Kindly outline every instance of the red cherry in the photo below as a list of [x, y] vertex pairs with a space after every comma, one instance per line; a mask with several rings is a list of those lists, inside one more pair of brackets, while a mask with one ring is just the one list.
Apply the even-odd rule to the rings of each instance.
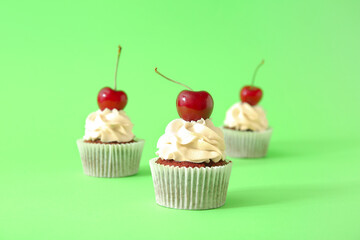
[[103, 110], [107, 108], [111, 110], [114, 109], [120, 110], [124, 109], [127, 103], [127, 96], [125, 92], [123, 91], [117, 91], [116, 88], [117, 73], [119, 61], [121, 50], [122, 49], [120, 45], [118, 47], [118, 52], [116, 64], [114, 83], [114, 89], [109, 88], [111, 87], [106, 87], [102, 88], [98, 94], [97, 100], [99, 108], [103, 111]]
[[262, 60], [258, 66], [256, 68], [253, 75], [252, 82], [250, 86], [245, 86], [241, 89], [240, 94], [240, 98], [242, 102], [245, 102], [253, 106], [257, 104], [261, 99], [263, 94], [261, 89], [257, 87], [254, 86], [255, 79], [258, 69], [264, 64], [264, 60]]
[[214, 103], [212, 97], [208, 92], [204, 91], [200, 91], [196, 92], [186, 85], [176, 81], [169, 78], [157, 71], [157, 68], [155, 68], [155, 72], [166, 79], [173, 82], [183, 86], [189, 89], [184, 91], [180, 92], [177, 98], [176, 105], [178, 113], [181, 118], [186, 121], [196, 121], [202, 118], [206, 119], [210, 117], [212, 112]]
[[106, 88], [101, 89], [98, 95], [97, 99], [99, 108], [103, 111], [106, 108], [111, 109], [109, 110], [115, 109], [120, 110], [124, 109], [127, 103], [127, 96], [125, 92], [120, 90], [121, 91], [117, 91], [112, 89], [108, 87], [104, 87]]
[[261, 99], [263, 94], [261, 89], [253, 86], [244, 86], [241, 90], [240, 95], [241, 101], [244, 102], [245, 102], [253, 106], [257, 104]]
[[182, 90], [184, 91], [180, 92], [177, 98], [176, 105], [178, 113], [181, 118], [186, 121], [196, 121], [202, 118], [206, 119], [210, 117], [213, 110], [213, 106], [214, 104], [213, 100], [211, 96], [208, 92], [204, 91], [200, 91], [196, 92], [197, 91]]

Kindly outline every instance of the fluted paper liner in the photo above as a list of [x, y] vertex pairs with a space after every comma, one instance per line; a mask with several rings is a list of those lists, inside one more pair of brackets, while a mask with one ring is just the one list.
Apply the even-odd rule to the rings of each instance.
[[229, 180], [232, 166], [232, 162], [230, 162], [226, 165], [213, 167], [204, 167], [198, 168], [171, 166], [162, 165], [155, 162], [158, 158], [150, 159], [150, 164], [154, 187], [155, 191], [156, 201], [159, 205], [171, 208], [182, 209], [191, 209], [195, 210], [200, 209], [208, 209], [217, 208], [223, 206], [225, 203]]
[[226, 147], [226, 155], [230, 157], [239, 158], [258, 158], [263, 157], [267, 154], [268, 147], [272, 133], [272, 129], [270, 128], [264, 131], [258, 132], [254, 131], [254, 132], [241, 131], [229, 129], [222, 127], [221, 128], [224, 134], [225, 143]]
[[106, 144], [88, 143], [83, 141], [85, 140], [81, 139], [76, 141], [77, 143], [81, 158], [84, 172], [87, 175], [97, 177], [108, 177], [110, 178], [127, 176], [135, 174], [138, 172], [141, 156], [144, 144], [144, 140], [140, 139], [135, 139], [136, 142], [131, 143], [119, 144]]

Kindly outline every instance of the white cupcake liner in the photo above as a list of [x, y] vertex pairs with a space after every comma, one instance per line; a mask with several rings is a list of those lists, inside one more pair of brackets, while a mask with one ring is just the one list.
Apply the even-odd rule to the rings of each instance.
[[83, 167], [84, 173], [89, 176], [100, 177], [106, 177], [110, 178], [121, 177], [132, 175], [138, 172], [142, 151], [144, 144], [144, 140], [140, 139], [135, 139], [136, 142], [131, 143], [119, 144], [112, 144], [90, 143], [84, 142], [84, 139], [78, 139], [77, 143], [81, 158]]
[[171, 208], [182, 209], [193, 209], [193, 210], [217, 208], [223, 206], [225, 203], [229, 180], [232, 166], [232, 162], [230, 162], [226, 165], [222, 166], [194, 168], [189, 167], [167, 166], [155, 163], [158, 158], [150, 159], [150, 164], [154, 187], [155, 191], [156, 201], [159, 205]]
[[264, 131], [258, 132], [255, 131], [251, 132], [234, 130], [221, 127], [224, 134], [225, 143], [226, 147], [226, 155], [230, 157], [239, 158], [260, 158], [265, 156], [267, 152], [270, 140], [272, 133], [272, 127]]

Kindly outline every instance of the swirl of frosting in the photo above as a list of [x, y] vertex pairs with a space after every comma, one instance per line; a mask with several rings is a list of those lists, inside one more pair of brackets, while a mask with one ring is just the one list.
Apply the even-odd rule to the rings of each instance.
[[92, 141], [97, 140], [104, 142], [128, 142], [134, 139], [134, 135], [132, 132], [133, 125], [129, 118], [123, 110], [118, 111], [117, 109], [110, 110], [106, 108], [104, 111], [99, 110], [90, 114], [89, 115], [86, 120], [85, 129], [85, 135], [83, 139]]
[[160, 137], [157, 144], [157, 148], [160, 149], [155, 153], [163, 159], [171, 159], [177, 161], [187, 161], [197, 163], [213, 161], [217, 162], [225, 159], [225, 148], [224, 137], [222, 131], [214, 125], [210, 119], [201, 119], [197, 121], [185, 121], [182, 119], [175, 119], [168, 124], [165, 131], [165, 134]]
[[264, 110], [259, 105], [252, 106], [245, 102], [246, 103], [236, 103], [227, 111], [226, 116], [224, 123], [226, 127], [234, 128], [237, 130], [247, 130], [249, 129], [255, 131], [265, 131], [268, 127], [268, 122]]

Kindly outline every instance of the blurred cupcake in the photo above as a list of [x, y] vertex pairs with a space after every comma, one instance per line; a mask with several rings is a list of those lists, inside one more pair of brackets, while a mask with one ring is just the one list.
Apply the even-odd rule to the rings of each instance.
[[177, 109], [179, 114], [182, 119], [176, 119], [170, 122], [166, 128], [165, 133], [158, 141], [157, 145], [158, 149], [157, 153], [158, 157], [150, 160], [150, 164], [157, 203], [162, 206], [179, 209], [209, 209], [221, 207], [225, 203], [228, 185], [232, 166], [232, 162], [226, 161], [225, 154], [225, 145], [222, 131], [218, 128], [214, 126], [212, 122], [209, 118], [213, 108], [213, 100], [209, 93], [202, 91], [198, 92], [190, 91], [183, 91], [178, 95], [177, 102]]
[[132, 175], [138, 172], [144, 141], [140, 139], [135, 139], [134, 135], [132, 131], [133, 125], [124, 111], [115, 109], [110, 110], [106, 108], [104, 111], [99, 110], [90, 114], [86, 119], [85, 132], [83, 139], [78, 140], [77, 143], [79, 150], [85, 175], [99, 177], [122, 177]]
[[[144, 140], [140, 139], [136, 139], [132, 131], [133, 125], [123, 109], [124, 109], [127, 103], [127, 96], [125, 92], [116, 90], [116, 73], [115, 76], [115, 84], [114, 89], [107, 87], [100, 90], [97, 98], [99, 110], [90, 114], [86, 119], [85, 132], [85, 136], [81, 139], [77, 140], [77, 143], [85, 175], [97, 177], [122, 177], [132, 175], [138, 172], [141, 156], [144, 144]], [[121, 48], [119, 45], [117, 64], [120, 56]]]
[[222, 129], [224, 133], [226, 148], [226, 152], [228, 156], [238, 158], [258, 158], [263, 157], [266, 155], [272, 132], [272, 129], [269, 127], [264, 110], [258, 103], [262, 97], [262, 90], [259, 88], [253, 85], [257, 71], [264, 62], [263, 60], [255, 70], [252, 85], [243, 87], [240, 93], [241, 101], [243, 102], [236, 103], [227, 111], [225, 120]]
[[266, 155], [272, 132], [272, 128], [269, 128], [265, 113], [261, 106], [252, 106], [245, 102], [243, 103], [236, 103], [227, 111], [225, 120], [222, 129], [224, 133], [226, 148], [226, 154], [231, 157], [246, 158], [258, 158], [263, 157]]

